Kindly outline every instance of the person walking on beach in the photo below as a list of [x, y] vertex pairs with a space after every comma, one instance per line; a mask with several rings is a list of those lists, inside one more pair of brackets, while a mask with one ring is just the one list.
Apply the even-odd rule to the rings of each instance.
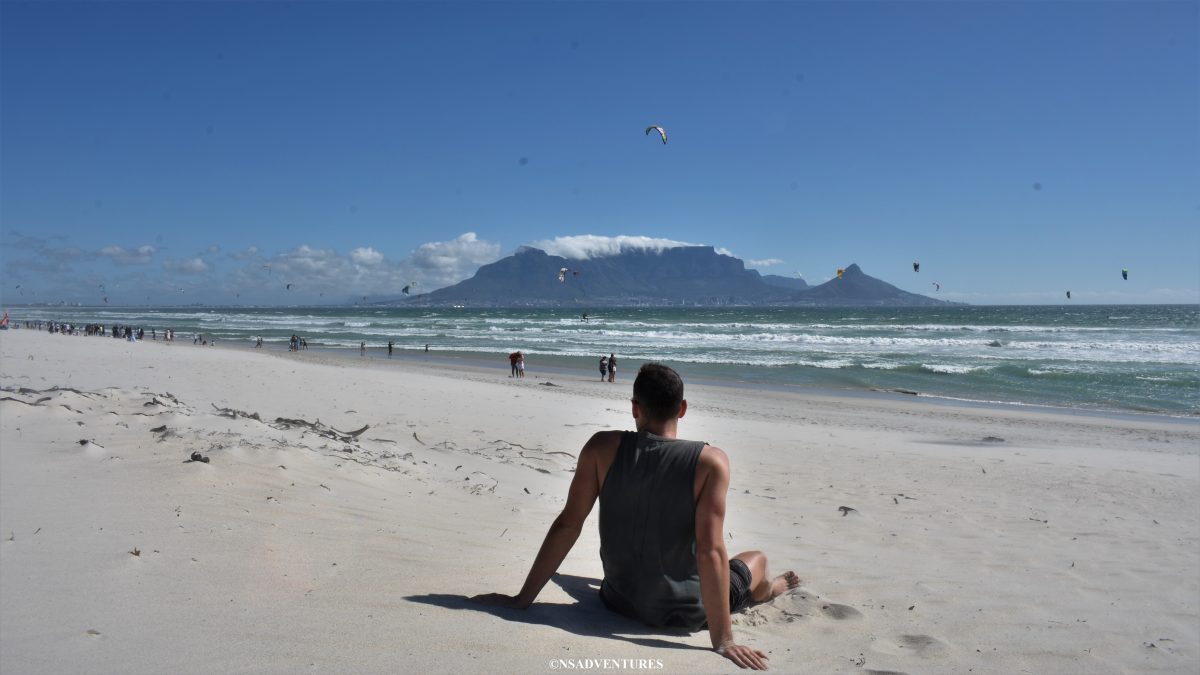
[[615, 382], [616, 368], [617, 362], [615, 358], [615, 354], [610, 353], [607, 366], [608, 378], [608, 382], [612, 383]]
[[365, 356], [366, 353], [366, 349], [365, 342], [360, 342], [360, 356]]
[[652, 626], [698, 630], [707, 625], [713, 650], [743, 668], [766, 669], [768, 657], [762, 652], [734, 641], [731, 613], [751, 604], [764, 602], [799, 586], [800, 580], [792, 571], [770, 578], [767, 558], [761, 551], [747, 551], [729, 558], [725, 546], [724, 520], [731, 465], [725, 451], [705, 443], [678, 439], [678, 422], [688, 411], [682, 381], [673, 369], [654, 362], [643, 365], [634, 381], [631, 410], [637, 431], [604, 431], [594, 434], [582, 448], [563, 510], [552, 524], [517, 596], [494, 593], [478, 595], [470, 599], [483, 604], [521, 609], [529, 607], [572, 549], [595, 502], [600, 500], [600, 554], [604, 575], [599, 594], [606, 608]]
[[608, 356], [602, 356], [599, 361], [600, 381], [604, 381], [607, 373], [608, 363]]

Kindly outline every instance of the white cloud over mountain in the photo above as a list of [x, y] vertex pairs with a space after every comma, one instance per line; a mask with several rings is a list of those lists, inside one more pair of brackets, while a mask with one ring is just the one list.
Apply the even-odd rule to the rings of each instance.
[[540, 249], [551, 255], [580, 260], [617, 255], [626, 250], [644, 250], [659, 251], [671, 248], [697, 246], [699, 245], [670, 239], [623, 235], [616, 236], [576, 235], [532, 242], [530, 246]]

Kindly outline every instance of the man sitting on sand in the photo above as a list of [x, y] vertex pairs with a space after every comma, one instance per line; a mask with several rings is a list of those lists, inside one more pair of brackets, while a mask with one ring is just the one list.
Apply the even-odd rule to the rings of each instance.
[[600, 502], [600, 554], [605, 574], [599, 594], [607, 608], [653, 626], [698, 630], [707, 624], [714, 650], [743, 668], [766, 669], [766, 654], [734, 642], [730, 613], [753, 603], [767, 601], [799, 585], [799, 578], [791, 571], [770, 579], [765, 554], [751, 550], [729, 558], [725, 547], [723, 525], [730, 474], [728, 456], [719, 448], [700, 442], [677, 440], [677, 424], [687, 411], [682, 380], [673, 369], [651, 362], [640, 369], [633, 386], [632, 411], [637, 431], [599, 431], [583, 446], [564, 509], [551, 525], [522, 588], [515, 597], [496, 593], [474, 596], [476, 602], [523, 609], [529, 607], [572, 548], [597, 498]]

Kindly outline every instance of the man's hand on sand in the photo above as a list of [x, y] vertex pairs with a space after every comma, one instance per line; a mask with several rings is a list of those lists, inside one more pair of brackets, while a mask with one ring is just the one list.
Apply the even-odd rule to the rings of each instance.
[[720, 650], [718, 653], [744, 669], [761, 670], [767, 670], [767, 655], [761, 651], [747, 646], [737, 645], [729, 645]]
[[519, 609], [527, 609], [532, 603], [521, 600], [517, 597], [498, 593], [490, 593], [473, 596], [470, 600], [479, 604]]

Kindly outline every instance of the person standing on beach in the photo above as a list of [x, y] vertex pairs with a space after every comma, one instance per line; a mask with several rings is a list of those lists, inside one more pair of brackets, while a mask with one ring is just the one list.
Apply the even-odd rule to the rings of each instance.
[[511, 370], [510, 377], [517, 377], [517, 363], [519, 356], [519, 352], [512, 352], [509, 356], [510, 362], [510, 366]]
[[524, 356], [522, 352], [518, 351], [517, 353], [518, 357], [517, 364], [517, 378], [524, 378], [525, 374], [525, 360]]
[[360, 342], [360, 356], [365, 356], [366, 353], [366, 349], [365, 342]]
[[389, 359], [392, 356], [393, 352], [393, 341], [389, 340], [387, 344], [387, 349]]
[[714, 651], [743, 668], [766, 669], [768, 657], [762, 652], [734, 641], [731, 613], [751, 604], [764, 602], [799, 586], [800, 580], [791, 570], [771, 579], [765, 554], [749, 550], [729, 558], [725, 546], [724, 519], [730, 482], [730, 461], [722, 449], [701, 442], [680, 440], [677, 436], [678, 422], [687, 412], [682, 381], [674, 370], [658, 363], [643, 364], [634, 382], [631, 411], [637, 431], [604, 431], [594, 434], [582, 448], [563, 510], [551, 525], [518, 595], [494, 593], [478, 595], [470, 599], [483, 604], [521, 609], [529, 607], [572, 549], [596, 501], [600, 500], [600, 554], [604, 575], [599, 594], [606, 608], [652, 626], [699, 630], [706, 625]]
[[604, 381], [607, 373], [608, 363], [608, 357], [602, 356], [599, 361], [600, 381]]
[[610, 353], [608, 360], [607, 370], [608, 372], [608, 382], [615, 382], [616, 368], [617, 362], [615, 358], [615, 354]]

